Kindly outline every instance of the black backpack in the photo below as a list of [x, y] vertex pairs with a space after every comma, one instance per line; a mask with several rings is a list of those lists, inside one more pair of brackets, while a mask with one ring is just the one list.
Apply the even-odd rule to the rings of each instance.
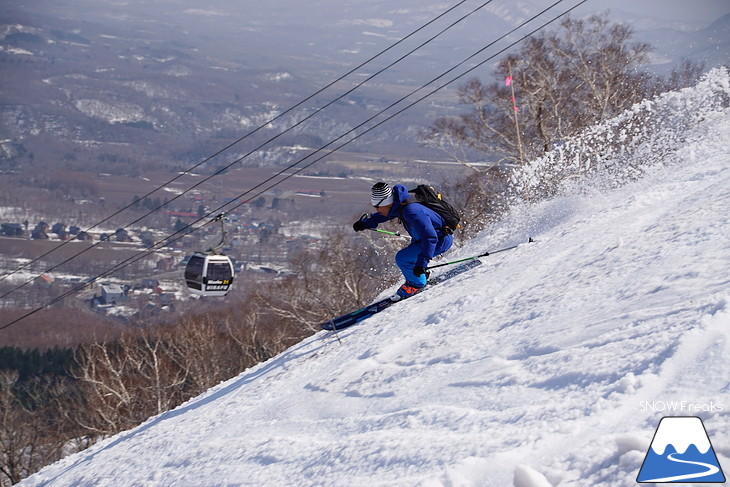
[[442, 194], [438, 193], [432, 186], [422, 184], [413, 189], [408, 191], [414, 195], [404, 201], [402, 204], [406, 205], [415, 202], [423, 205], [440, 215], [445, 220], [445, 227], [440, 229], [446, 235], [452, 234], [456, 229], [460, 228], [459, 223], [461, 219], [459, 212], [449, 203], [443, 198]]

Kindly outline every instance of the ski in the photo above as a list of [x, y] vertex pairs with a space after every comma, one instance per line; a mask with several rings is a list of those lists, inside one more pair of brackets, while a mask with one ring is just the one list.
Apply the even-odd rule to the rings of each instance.
[[320, 325], [322, 329], [330, 331], [343, 329], [353, 325], [387, 308], [396, 303], [387, 298], [376, 302], [352, 312], [330, 320]]
[[[382, 311], [393, 305], [403, 301], [403, 299], [393, 302], [390, 298], [386, 298], [349, 313], [330, 320], [320, 325], [322, 329], [330, 331], [345, 329]], [[471, 260], [449, 270], [429, 280], [428, 286], [423, 292], [427, 291], [431, 286], [436, 285], [482, 264], [480, 260]]]

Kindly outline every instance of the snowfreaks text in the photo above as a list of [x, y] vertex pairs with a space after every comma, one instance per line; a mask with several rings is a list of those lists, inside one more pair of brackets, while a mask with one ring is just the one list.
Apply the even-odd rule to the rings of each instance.
[[723, 406], [712, 401], [709, 403], [694, 403], [687, 401], [641, 401], [640, 404], [641, 411], [646, 412], [673, 412], [688, 413], [711, 412], [721, 412], [725, 409]]

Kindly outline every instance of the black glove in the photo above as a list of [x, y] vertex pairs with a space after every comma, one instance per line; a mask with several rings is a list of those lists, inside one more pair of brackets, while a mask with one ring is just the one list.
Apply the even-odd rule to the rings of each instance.
[[415, 266], [413, 270], [414, 275], [417, 276], [424, 274], [425, 274], [427, 278], [429, 273], [428, 270], [426, 268], [419, 266]]
[[355, 232], [364, 231], [366, 228], [364, 222], [368, 217], [370, 215], [366, 214], [363, 214], [358, 221], [357, 221], [353, 224], [353, 228]]

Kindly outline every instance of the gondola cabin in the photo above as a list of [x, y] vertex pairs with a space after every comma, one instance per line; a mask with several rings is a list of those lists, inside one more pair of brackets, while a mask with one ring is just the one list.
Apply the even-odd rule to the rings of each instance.
[[189, 259], [185, 269], [185, 279], [187, 287], [191, 293], [201, 296], [221, 297], [226, 295], [233, 282], [234, 274], [234, 269], [233, 264], [230, 258], [224, 255], [218, 254], [211, 254], [195, 253]]

